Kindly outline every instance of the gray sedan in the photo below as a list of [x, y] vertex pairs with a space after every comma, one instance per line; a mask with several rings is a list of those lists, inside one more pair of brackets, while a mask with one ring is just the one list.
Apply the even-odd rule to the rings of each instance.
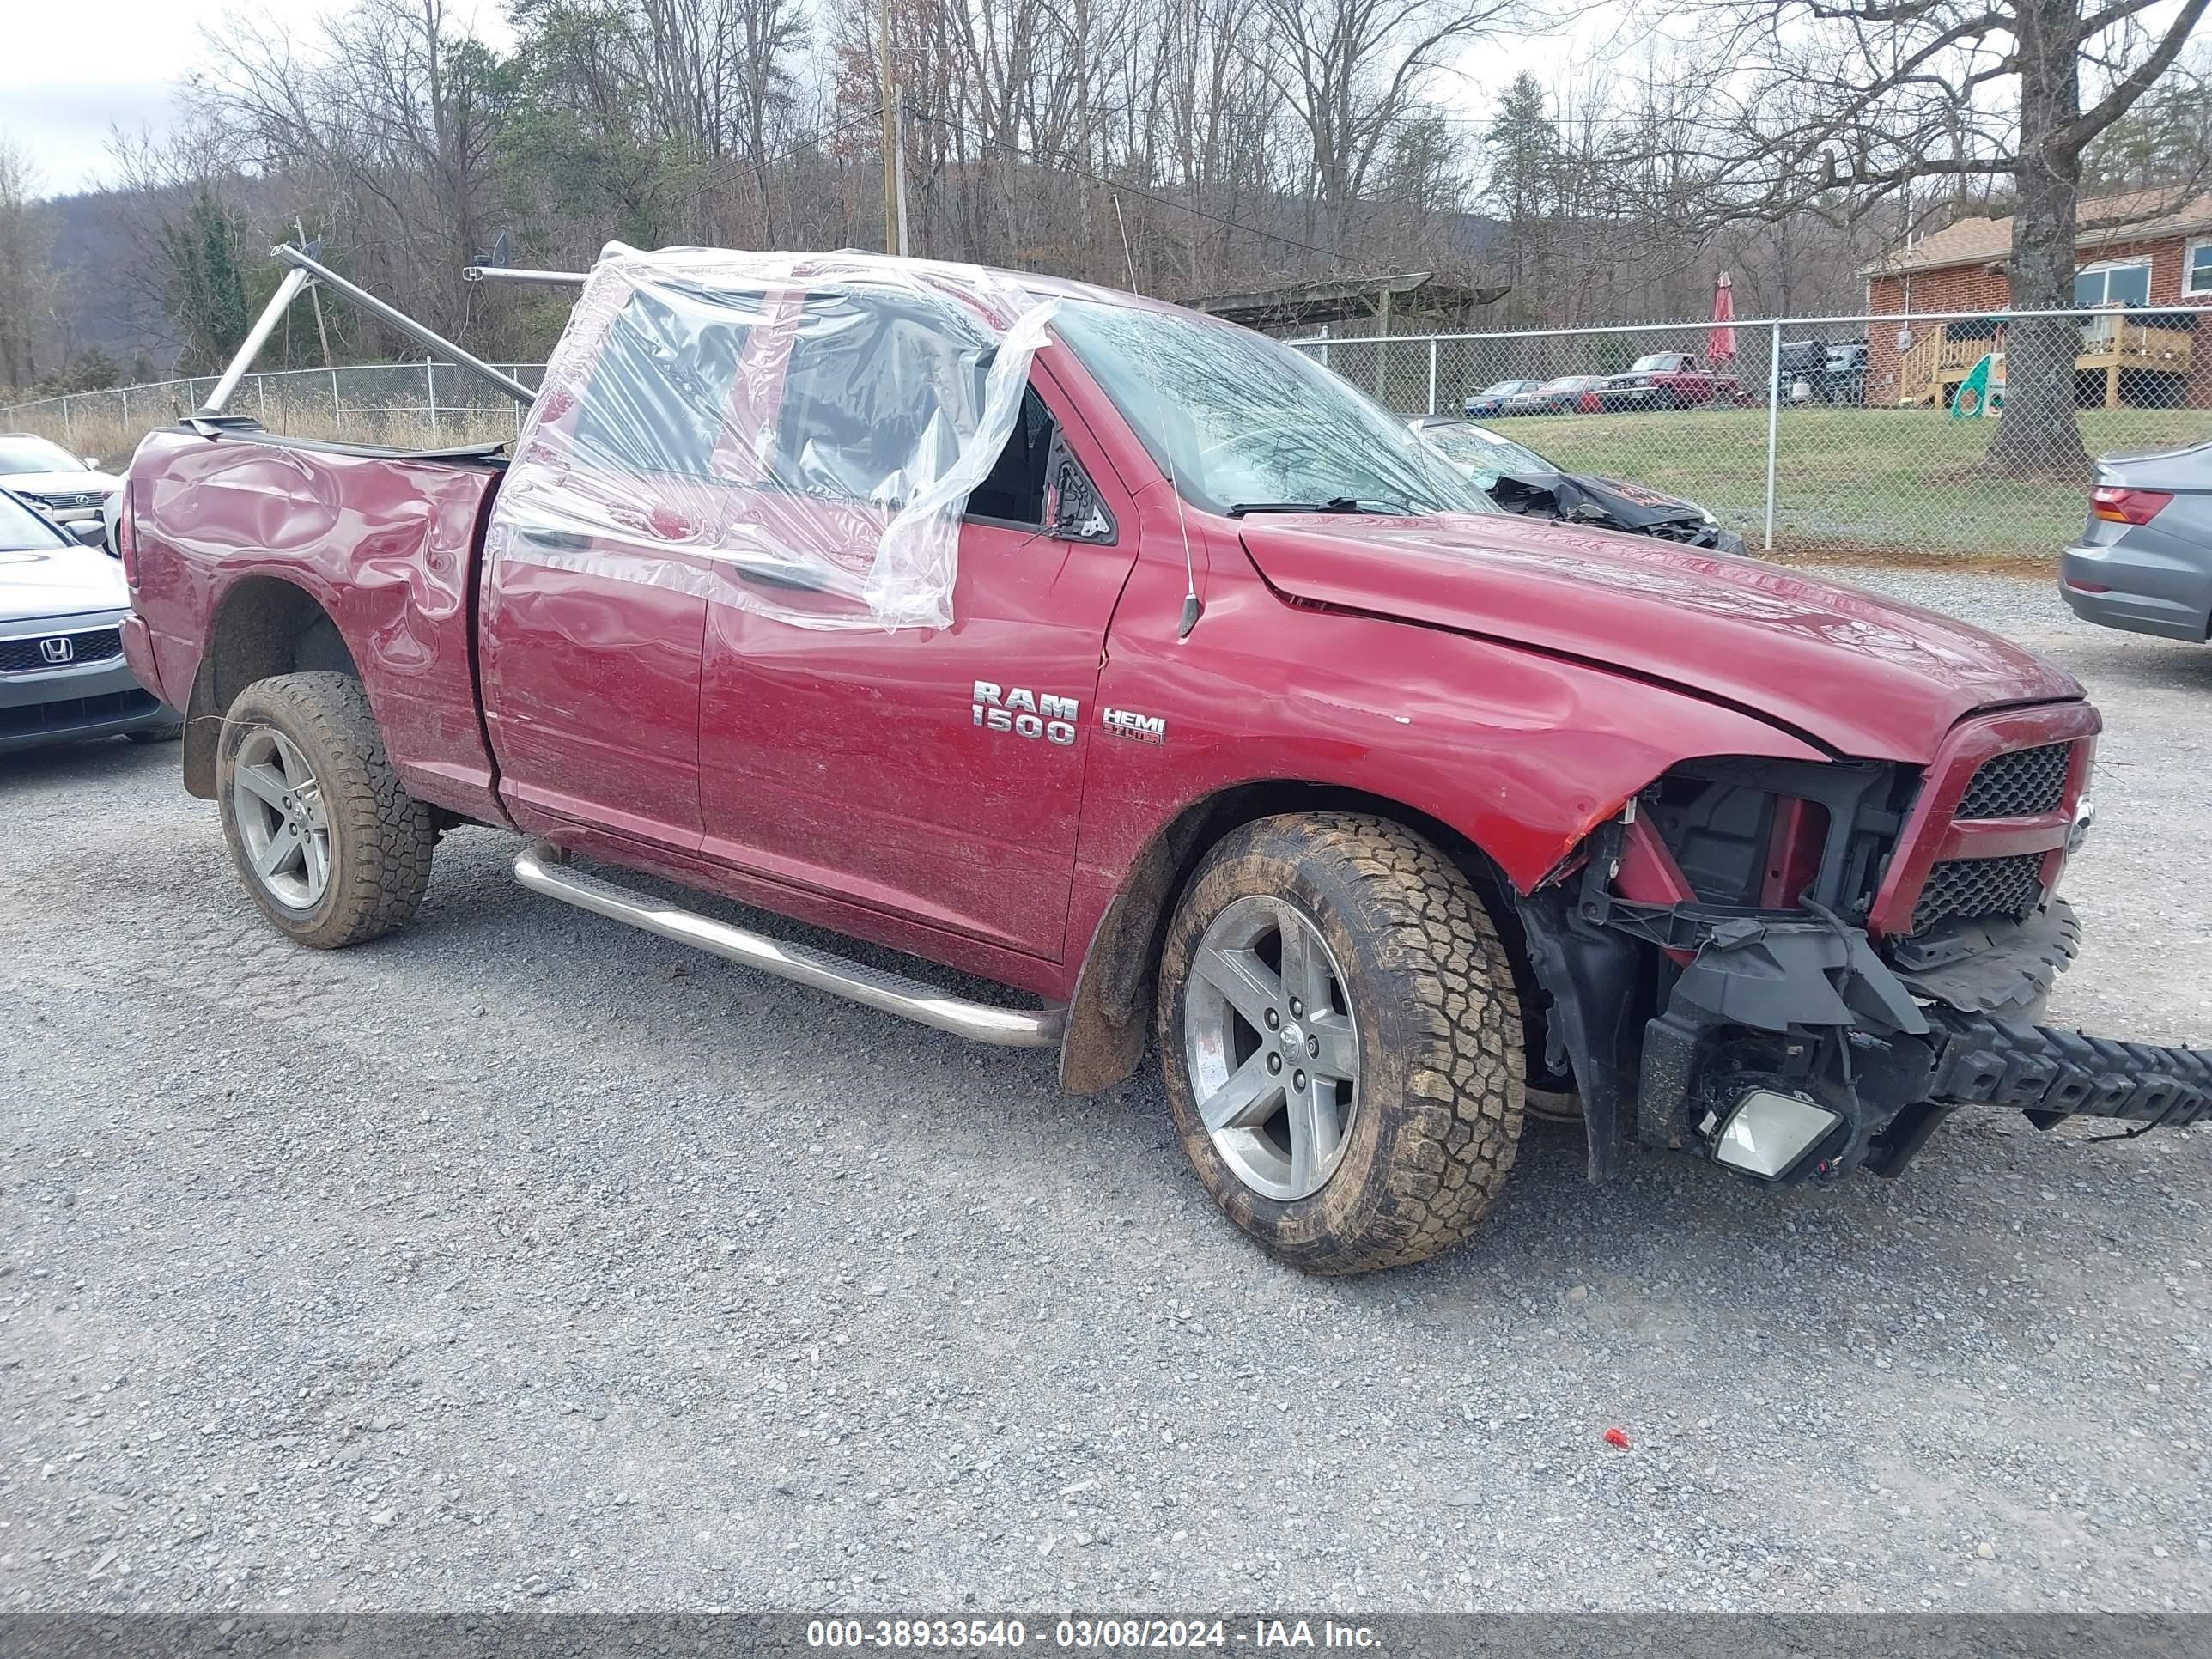
[[130, 605], [128, 592], [116, 559], [100, 549], [83, 546], [5, 490], [0, 490], [0, 753], [53, 743], [120, 734], [144, 743], [176, 736], [178, 716], [137, 683], [122, 656], [118, 629]]
[[2197, 642], [2205, 641], [2212, 616], [2212, 441], [2176, 448], [2100, 459], [2087, 526], [2081, 542], [2063, 551], [2061, 564], [2061, 594], [2079, 617], [2104, 626]]

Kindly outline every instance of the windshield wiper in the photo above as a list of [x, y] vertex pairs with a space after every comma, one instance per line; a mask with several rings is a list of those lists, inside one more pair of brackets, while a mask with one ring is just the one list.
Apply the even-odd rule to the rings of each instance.
[[1347, 496], [1335, 496], [1322, 501], [1259, 501], [1232, 504], [1226, 509], [1228, 516], [1234, 518], [1254, 514], [1297, 513], [1370, 514], [1383, 515], [1397, 515], [1407, 509], [1375, 502], [1366, 502]]

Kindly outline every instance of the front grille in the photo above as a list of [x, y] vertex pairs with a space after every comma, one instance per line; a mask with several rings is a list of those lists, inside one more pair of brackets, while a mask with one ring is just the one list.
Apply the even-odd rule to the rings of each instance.
[[[0, 673], [34, 672], [102, 663], [114, 659], [121, 653], [119, 630], [112, 627], [77, 632], [0, 641]], [[56, 637], [70, 641], [72, 653], [67, 662], [52, 662], [42, 653], [43, 641]]]
[[1966, 820], [2042, 816], [2057, 811], [2062, 807], [2071, 751], [2070, 743], [2057, 743], [1996, 755], [1983, 763], [1972, 777], [1954, 817]]
[[157, 699], [143, 690], [136, 690], [0, 709], [0, 738], [40, 732], [58, 733], [152, 712], [158, 707]]
[[2033, 853], [2006, 857], [1937, 862], [1931, 869], [1913, 913], [1911, 933], [1917, 934], [1948, 921], [2002, 918], [2020, 921], [2033, 913], [2042, 901], [2041, 872], [2045, 854]]

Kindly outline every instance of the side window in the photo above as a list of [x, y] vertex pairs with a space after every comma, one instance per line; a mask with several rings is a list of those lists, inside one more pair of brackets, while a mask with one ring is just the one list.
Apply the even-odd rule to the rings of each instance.
[[990, 474], [970, 493], [966, 509], [967, 518], [994, 520], [1024, 526], [1041, 526], [1045, 524], [1048, 466], [1054, 452], [1054, 422], [1033, 389], [1024, 389], [1020, 415]]
[[696, 478], [709, 477], [741, 352], [750, 330], [759, 319], [757, 295], [665, 288], [634, 295], [605, 334], [580, 401], [574, 446], [580, 460], [617, 471]]
[[961, 434], [975, 432], [980, 421], [984, 374], [992, 342], [979, 325], [917, 295], [884, 289], [809, 295], [790, 349], [771, 471], [777, 482], [800, 494], [896, 507], [948, 468], [957, 455]]

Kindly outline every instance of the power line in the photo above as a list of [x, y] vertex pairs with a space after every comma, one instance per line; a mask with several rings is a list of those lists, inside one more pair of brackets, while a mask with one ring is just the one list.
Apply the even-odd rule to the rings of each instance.
[[908, 117], [966, 134], [978, 143], [1048, 168], [1084, 178], [1110, 190], [1125, 193], [1276, 243], [1318, 254], [1345, 265], [1345, 257], [1340, 252], [1244, 223], [1104, 176], [1068, 162], [1048, 158], [1020, 147], [991, 138], [963, 125], [909, 109]]

